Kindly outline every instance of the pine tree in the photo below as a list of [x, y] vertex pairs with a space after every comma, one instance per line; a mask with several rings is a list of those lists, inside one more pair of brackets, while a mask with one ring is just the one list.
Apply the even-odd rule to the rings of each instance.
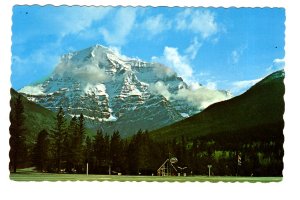
[[140, 130], [139, 130], [137, 134], [136, 141], [137, 152], [136, 153], [138, 157], [137, 158], [137, 165], [139, 170], [147, 171], [150, 167], [150, 158], [151, 156], [149, 150], [150, 152], [149, 145], [149, 138], [147, 133]]
[[104, 162], [103, 160], [104, 166], [105, 164], [108, 168], [108, 173], [111, 174], [111, 165], [110, 150], [111, 149], [110, 144], [110, 138], [108, 134], [105, 134], [104, 139], [103, 152], [104, 150]]
[[123, 152], [123, 146], [122, 141], [120, 136], [119, 131], [114, 131], [114, 132], [111, 138], [110, 147], [110, 159], [112, 164], [112, 168], [115, 170], [120, 171], [122, 167], [123, 162], [122, 162], [124, 157], [122, 156]]
[[[92, 153], [94, 157], [92, 158], [94, 158], [93, 162], [95, 170], [98, 174], [99, 172], [103, 173], [107, 173], [108, 171], [109, 175], [111, 171], [111, 164], [112, 164], [110, 156], [110, 136], [106, 134], [103, 137], [103, 133], [102, 130], [97, 130], [97, 132], [94, 138], [92, 145]], [[105, 171], [102, 170], [107, 169], [109, 170]]]
[[56, 116], [56, 123], [53, 131], [52, 132], [51, 137], [53, 142], [52, 146], [54, 155], [55, 165], [57, 172], [60, 172], [62, 162], [63, 158], [63, 152], [65, 139], [66, 131], [66, 124], [65, 126], [66, 121], [64, 112], [62, 107], [60, 107], [58, 112]]
[[84, 164], [85, 153], [84, 148], [85, 138], [86, 140], [85, 132], [84, 117], [82, 113], [81, 113], [78, 119], [78, 129], [77, 134], [75, 138], [74, 145], [75, 156], [75, 160], [77, 171], [79, 171], [80, 172], [82, 168], [85, 163]]
[[71, 120], [69, 125], [67, 133], [65, 134], [64, 145], [64, 156], [63, 156], [67, 163], [66, 165], [68, 173], [69, 172], [73, 172], [74, 168], [75, 168], [76, 160], [76, 138], [78, 134], [78, 125], [77, 118], [75, 115]]
[[78, 121], [79, 119], [78, 126], [78, 134], [81, 145], [83, 145], [85, 138], [85, 130], [84, 117], [82, 113], [81, 113], [79, 118]]
[[25, 134], [24, 121], [24, 107], [21, 99], [21, 95], [19, 95], [15, 102], [12, 98], [10, 103], [11, 105], [10, 119], [11, 123], [10, 128], [10, 136], [11, 134], [10, 141], [10, 146], [11, 148], [9, 153], [10, 159], [10, 167], [13, 171], [15, 173], [18, 166], [26, 156], [25, 137], [24, 132]]
[[37, 140], [34, 147], [33, 152], [33, 164], [36, 168], [37, 170], [42, 172], [42, 171], [46, 170], [47, 164], [48, 164], [49, 154], [49, 135], [47, 131], [46, 130], [42, 130], [38, 135]]
[[104, 138], [102, 132], [103, 131], [97, 130], [96, 137], [95, 135], [93, 147], [96, 160], [96, 168], [99, 169], [99, 167], [105, 164], [104, 162], [105, 158], [105, 145]]
[[128, 163], [129, 169], [131, 174], [136, 174], [138, 173], [140, 168], [139, 163], [139, 136], [138, 134], [134, 134], [128, 146], [127, 153]]
[[186, 138], [183, 136], [181, 136], [181, 141], [179, 145], [179, 154], [178, 156], [180, 160], [180, 163], [184, 166], [186, 166], [188, 163], [188, 158], [187, 143]]
[[161, 154], [160, 148], [158, 143], [154, 143], [150, 138], [147, 130], [143, 132], [142, 130], [139, 130], [132, 138], [129, 144], [127, 146], [126, 144], [127, 150], [127, 162], [129, 166], [129, 168], [132, 174], [142, 173], [143, 174], [150, 174], [154, 173], [157, 169], [158, 165], [165, 159], [165, 157], [161, 158], [162, 152]]

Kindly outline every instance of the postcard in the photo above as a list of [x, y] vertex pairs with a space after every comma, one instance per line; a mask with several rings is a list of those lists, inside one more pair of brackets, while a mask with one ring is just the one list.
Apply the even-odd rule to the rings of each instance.
[[181, 6], [150, 5], [146, 6], [108, 5], [65, 5], [13, 4], [11, 8], [11, 44], [10, 87], [6, 91], [9, 95], [9, 127], [7, 127], [9, 147], [7, 169], [10, 181], [14, 183], [66, 184], [69, 180], [82, 184], [100, 184], [105, 187], [118, 182], [118, 186], [135, 184], [196, 184], [200, 186], [215, 183], [224, 185], [243, 184], [250, 188], [263, 183], [277, 187], [285, 180], [284, 167], [286, 128], [286, 53], [286, 8], [281, 6], [263, 7]]

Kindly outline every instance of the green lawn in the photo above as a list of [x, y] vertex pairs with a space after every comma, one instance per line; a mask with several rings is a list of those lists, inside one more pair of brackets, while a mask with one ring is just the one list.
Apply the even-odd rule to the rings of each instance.
[[167, 181], [172, 182], [176, 181], [181, 182], [189, 181], [194, 182], [206, 182], [204, 181], [217, 182], [221, 181], [226, 182], [258, 182], [280, 182], [282, 179], [282, 177], [236, 177], [228, 176], [224, 177], [218, 176], [210, 176], [212, 177], [204, 176], [189, 176], [185, 177], [181, 176], [180, 177], [176, 176], [165, 177], [155, 176], [131, 176], [123, 175], [119, 176], [115, 175], [95, 175], [75, 174], [52, 174], [48, 173], [24, 172], [19, 172], [17, 173], [11, 173], [10, 179], [16, 181], [147, 181], [152, 182], [154, 181], [159, 182], [163, 182]]

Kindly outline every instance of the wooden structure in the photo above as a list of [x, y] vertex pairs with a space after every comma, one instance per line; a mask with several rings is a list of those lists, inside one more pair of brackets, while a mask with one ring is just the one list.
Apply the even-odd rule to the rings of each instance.
[[168, 176], [175, 175], [177, 174], [177, 170], [175, 166], [173, 164], [175, 163], [171, 163], [173, 162], [169, 160], [171, 159], [166, 159], [166, 161], [158, 168], [157, 173], [158, 176]]

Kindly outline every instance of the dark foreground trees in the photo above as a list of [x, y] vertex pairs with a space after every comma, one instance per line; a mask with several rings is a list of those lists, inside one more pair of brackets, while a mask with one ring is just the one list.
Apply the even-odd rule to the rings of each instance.
[[[166, 159], [173, 157], [177, 157], [178, 161], [177, 165], [178, 169], [185, 169], [177, 172], [183, 172], [189, 175], [208, 175], [208, 165], [211, 165], [211, 175], [228, 176], [282, 176], [283, 162], [283, 123], [278, 123], [270, 125], [263, 125], [236, 131], [218, 133], [213, 135], [204, 136], [193, 138], [182, 137], [159, 141], [153, 139], [147, 131], [140, 130], [134, 135], [129, 138], [121, 138], [121, 134], [116, 130], [111, 136], [99, 129], [94, 136], [86, 136], [85, 124], [83, 115], [73, 117], [68, 123], [62, 108], [58, 111], [53, 129], [49, 133], [44, 129], [38, 134], [34, 145], [30, 148], [25, 146], [24, 112], [21, 99], [19, 98], [11, 104], [13, 109], [10, 116], [11, 122], [10, 130], [11, 134], [10, 142], [11, 146], [10, 157], [10, 167], [11, 171], [15, 172], [17, 168], [31, 161], [38, 171], [64, 173], [86, 173], [87, 162], [89, 165], [89, 172], [95, 174], [116, 174], [120, 173], [134, 175], [157, 175], [157, 170]], [[31, 156], [31, 160], [26, 157], [27, 151]]]
[[51, 147], [53, 155], [53, 160], [55, 164], [56, 172], [60, 172], [63, 159], [63, 155], [64, 145], [67, 139], [66, 137], [67, 133], [66, 126], [66, 121], [64, 112], [61, 106], [56, 116], [56, 123], [54, 129], [52, 130], [51, 137], [51, 143], [52, 141]]
[[46, 130], [43, 130], [38, 134], [36, 143], [34, 146], [32, 156], [33, 160], [32, 158], [33, 165], [37, 168], [36, 169], [41, 172], [47, 171], [47, 168], [49, 164], [49, 156], [50, 152], [49, 151], [49, 147], [50, 143], [49, 134]]
[[27, 149], [25, 145], [25, 136], [24, 115], [24, 107], [22, 102], [21, 95], [19, 95], [16, 100], [11, 99], [10, 106], [11, 104], [10, 120], [11, 124], [9, 130], [10, 128], [10, 150], [9, 154], [10, 158], [10, 162], [9, 166], [11, 171], [16, 172], [17, 166], [18, 168], [21, 164], [26, 162], [27, 154]]
[[50, 135], [51, 149], [51, 160], [52, 166], [47, 167], [52, 171], [58, 172], [77, 173], [81, 173], [85, 171], [86, 152], [88, 151], [86, 148], [86, 139], [85, 130], [84, 117], [81, 113], [78, 118], [75, 116], [71, 119], [68, 128], [66, 122], [64, 111], [61, 107], [56, 116], [56, 122], [55, 126]]

